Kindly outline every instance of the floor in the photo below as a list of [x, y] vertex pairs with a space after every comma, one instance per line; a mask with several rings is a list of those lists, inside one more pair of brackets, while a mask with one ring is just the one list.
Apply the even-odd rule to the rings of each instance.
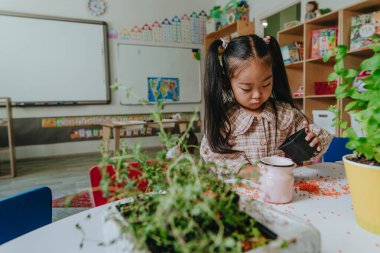
[[[12, 195], [37, 186], [48, 186], [52, 191], [53, 199], [59, 197], [69, 194], [76, 193], [86, 189], [90, 189], [89, 169], [98, 163], [101, 156], [99, 153], [90, 153], [92, 154], [76, 155], [60, 157], [30, 159], [17, 161], [17, 176], [14, 178], [4, 179], [0, 179], [0, 198]], [[73, 214], [86, 210], [86, 208], [53, 208], [53, 221], [61, 219]], [[145, 153], [154, 154], [157, 149], [150, 149], [145, 151]], [[7, 164], [2, 163], [0, 166], [0, 170], [6, 170]]]

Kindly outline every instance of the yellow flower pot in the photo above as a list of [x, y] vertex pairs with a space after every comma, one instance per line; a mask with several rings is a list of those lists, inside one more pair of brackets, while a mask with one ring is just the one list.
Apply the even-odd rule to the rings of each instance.
[[343, 157], [345, 169], [350, 189], [354, 211], [357, 223], [365, 229], [376, 234], [380, 234], [380, 167], [378, 166], [367, 165], [351, 161], [347, 159], [351, 155], [347, 155]]

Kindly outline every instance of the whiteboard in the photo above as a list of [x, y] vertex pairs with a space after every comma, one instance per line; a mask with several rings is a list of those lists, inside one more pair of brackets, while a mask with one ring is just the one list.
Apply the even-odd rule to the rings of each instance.
[[0, 93], [2, 97], [9, 97], [18, 105], [59, 104], [71, 104], [106, 103], [110, 101], [109, 94], [108, 47], [106, 35], [108, 26], [103, 22], [68, 19], [58, 19], [47, 17], [24, 15], [17, 15], [6, 13], [0, 13], [0, 31], [2, 35], [0, 41]]
[[[121, 104], [129, 105], [141, 103], [141, 100], [147, 100], [154, 103], [158, 100], [150, 100], [153, 91], [159, 92], [162, 99], [169, 103], [195, 103], [201, 101], [201, 61], [194, 56], [197, 51], [200, 55], [200, 49], [158, 46], [146, 45], [124, 44], [118, 43], [118, 80], [121, 85], [130, 89], [131, 96], [126, 97], [125, 90], [120, 89], [119, 94]], [[162, 87], [167, 84], [172, 86], [174, 90], [162, 91]], [[169, 92], [176, 94], [174, 100]], [[155, 87], [150, 86], [156, 81]], [[165, 94], [169, 94], [166, 98]]]

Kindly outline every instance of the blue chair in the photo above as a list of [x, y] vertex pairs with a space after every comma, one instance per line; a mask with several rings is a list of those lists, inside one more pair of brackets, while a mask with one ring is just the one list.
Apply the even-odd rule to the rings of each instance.
[[323, 162], [331, 162], [342, 161], [344, 155], [351, 154], [352, 154], [352, 150], [347, 149], [346, 147], [347, 141], [348, 143], [348, 138], [334, 137], [327, 151], [326, 152], [323, 156]]
[[46, 187], [38, 187], [12, 196], [0, 199], [0, 245], [15, 238], [48, 224], [52, 223], [52, 193], [50, 188]]

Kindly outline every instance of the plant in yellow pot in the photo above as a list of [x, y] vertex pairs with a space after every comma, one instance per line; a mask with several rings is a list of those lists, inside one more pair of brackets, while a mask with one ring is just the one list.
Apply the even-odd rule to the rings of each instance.
[[337, 117], [335, 121], [335, 125], [339, 125], [344, 129], [343, 136], [349, 138], [347, 148], [355, 151], [353, 155], [348, 155], [343, 157], [344, 164], [351, 193], [355, 215], [358, 224], [367, 230], [380, 235], [380, 45], [370, 47], [374, 52], [373, 56], [362, 61], [358, 69], [345, 68], [344, 62], [349, 60], [345, 58], [347, 54], [347, 46], [339, 45], [325, 56], [325, 62], [335, 53], [336, 62], [334, 68], [334, 72], [330, 74], [329, 79], [331, 81], [341, 78], [342, 82], [336, 89], [335, 93], [337, 98], [349, 101], [344, 109], [348, 113], [356, 120], [360, 127], [363, 134], [359, 134], [351, 127], [347, 127], [348, 123], [344, 121], [339, 117], [340, 113], [333, 108], [330, 109], [337, 112]]

